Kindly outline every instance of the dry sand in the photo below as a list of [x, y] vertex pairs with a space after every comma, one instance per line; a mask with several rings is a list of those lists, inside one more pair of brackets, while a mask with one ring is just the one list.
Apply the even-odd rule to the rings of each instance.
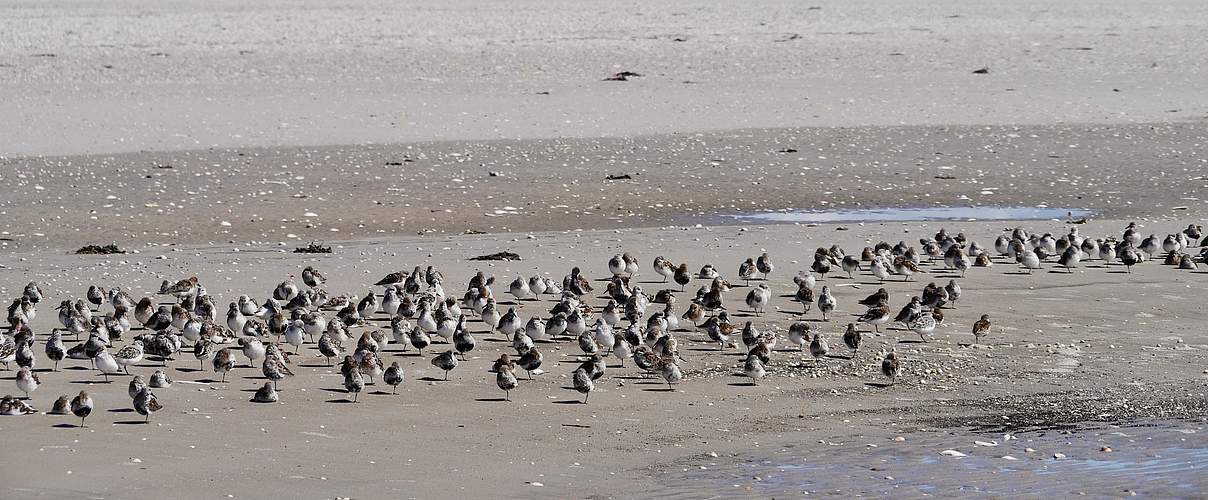
[[[477, 268], [507, 281], [539, 273], [559, 279], [576, 264], [601, 279], [607, 257], [626, 249], [641, 259], [643, 288], [655, 292], [650, 262], [657, 255], [734, 275], [741, 260], [767, 250], [776, 263], [773, 312], [745, 318], [742, 286], [726, 296], [735, 318], [780, 331], [797, 318], [791, 275], [807, 267], [814, 248], [838, 243], [851, 252], [881, 240], [913, 243], [945, 226], [985, 245], [1009, 226], [1063, 234], [1071, 227], [1057, 220], [757, 225], [734, 216], [768, 211], [967, 206], [1044, 206], [1094, 211], [1082, 234], [1117, 237], [1128, 220], [1159, 236], [1205, 220], [1208, 179], [1208, 88], [1201, 83], [1208, 43], [1208, 6], [1195, 0], [1062, 2], [765, 0], [730, 4], [548, 1], [470, 2], [84, 2], [0, 2], [0, 230], [0, 296], [8, 303], [29, 280], [42, 282], [48, 296], [34, 323], [41, 371], [43, 338], [57, 323], [52, 306], [99, 283], [149, 295], [161, 280], [198, 275], [221, 307], [244, 292], [262, 299], [279, 281], [313, 263], [330, 276], [329, 291], [363, 294], [385, 273], [432, 263], [455, 295]], [[177, 384], [157, 391], [165, 409], [141, 426], [126, 394], [127, 376], [107, 383], [77, 360], [42, 377], [31, 403], [44, 412], [58, 395], [90, 390], [99, 408], [83, 430], [69, 416], [0, 417], [0, 498], [58, 498], [391, 497], [779, 497], [823, 493], [851, 496], [1199, 496], [1205, 485], [1208, 337], [1202, 326], [1205, 273], [1146, 263], [1129, 274], [1088, 262], [1071, 274], [1046, 270], [1028, 276], [1003, 260], [960, 279], [966, 294], [927, 344], [898, 329], [867, 338], [857, 363], [779, 350], [758, 387], [735, 375], [739, 348], [718, 352], [695, 331], [681, 332], [686, 380], [673, 391], [614, 360], [586, 406], [569, 386], [576, 343], [545, 344], [546, 372], [502, 400], [488, 366], [511, 343], [478, 332], [479, 348], [443, 382], [425, 356], [389, 350], [408, 376], [397, 396], [366, 391], [358, 405], [346, 404], [340, 377], [308, 343], [273, 406], [248, 403], [261, 370], [241, 367], [220, 384], [186, 352], [166, 368]], [[866, 274], [827, 278], [840, 304], [830, 324], [808, 316], [843, 355], [839, 334], [877, 284]], [[895, 311], [928, 282], [953, 279], [934, 266], [914, 281], [886, 283]], [[899, 385], [883, 388], [876, 351], [895, 347], [906, 361]], [[971, 324], [986, 312], [997, 327], [985, 346], [969, 346]], [[71, 255], [81, 245], [111, 243], [132, 253], [108, 256]], [[465, 259], [503, 249], [520, 253], [520, 262], [482, 263]], [[310, 240], [335, 246], [331, 256], [286, 253]], [[520, 306], [522, 318], [548, 314], [549, 299]], [[626, 82], [602, 81], [619, 70], [643, 74]], [[150, 375], [158, 363], [147, 360], [133, 371]]]

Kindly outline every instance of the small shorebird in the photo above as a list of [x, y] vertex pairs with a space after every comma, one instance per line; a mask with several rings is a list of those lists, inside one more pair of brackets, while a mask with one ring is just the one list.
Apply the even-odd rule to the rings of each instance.
[[433, 357], [431, 361], [432, 365], [444, 371], [444, 380], [448, 381], [448, 373], [456, 367], [458, 363], [454, 351], [450, 350]]
[[318, 348], [320, 352], [327, 360], [328, 367], [332, 365], [332, 358], [334, 358], [342, 356], [344, 352], [343, 346], [335, 342], [331, 336], [325, 332], [320, 337], [318, 343]]
[[361, 373], [368, 378], [370, 384], [376, 384], [376, 382], [384, 373], [385, 368], [384, 363], [377, 354], [376, 351], [359, 349], [353, 354], [354, 359], [359, 359], [358, 367]]
[[382, 376], [383, 381], [388, 385], [392, 386], [392, 394], [397, 394], [397, 386], [403, 382], [405, 376], [403, 371], [398, 362], [394, 361], [385, 371]]
[[1058, 264], [1066, 268], [1068, 273], [1072, 273], [1072, 268], [1076, 267], [1081, 259], [1081, 250], [1077, 247], [1073, 246], [1069, 246], [1061, 255], [1058, 260]]
[[890, 321], [890, 309], [886, 303], [883, 303], [869, 308], [863, 315], [858, 318], [857, 322], [865, 323], [873, 325], [876, 332], [880, 334], [879, 326]]
[[155, 396], [148, 387], [143, 387], [133, 400], [133, 405], [136, 412], [146, 417], [144, 422], [149, 422], [150, 415], [155, 412], [163, 408]]
[[921, 312], [911, 319], [908, 325], [908, 329], [918, 334], [923, 342], [927, 342], [925, 335], [933, 332], [936, 326], [937, 322], [934, 316], [928, 312]]
[[466, 354], [474, 349], [476, 345], [476, 341], [474, 337], [465, 326], [466, 319], [464, 315], [460, 318], [452, 338], [455, 350], [461, 355], [464, 361], [466, 358]]
[[771, 292], [766, 283], [761, 283], [756, 287], [752, 288], [749, 292], [746, 298], [746, 303], [756, 315], [762, 314], [766, 309], [771, 300]]
[[135, 375], [128, 384], [128, 396], [133, 400], [147, 385], [141, 375]]
[[25, 402], [17, 399], [9, 395], [5, 395], [0, 401], [0, 415], [13, 416], [25, 415], [35, 413], [37, 410]]
[[675, 274], [675, 266], [661, 255], [655, 258], [653, 265], [655, 273], [663, 277], [663, 283], [664, 283]]
[[1019, 254], [1017, 258], [1018, 261], [1021, 266], [1028, 270], [1030, 275], [1034, 269], [1040, 269], [1041, 263], [1040, 257], [1031, 249], [1024, 248]]
[[961, 297], [962, 289], [955, 279], [951, 279], [945, 287], [944, 287], [952, 308], [955, 308], [957, 300]]
[[147, 385], [152, 388], [167, 388], [171, 386], [173, 382], [171, 378], [162, 370], [157, 370], [149, 377]]
[[890, 386], [894, 385], [900, 370], [900, 364], [895, 352], [888, 352], [882, 362], [881, 367], [881, 371], [883, 375], [891, 379]]
[[542, 353], [535, 347], [533, 348], [529, 348], [526, 352], [522, 353], [517, 363], [521, 368], [525, 369], [530, 381], [535, 371], [538, 374], [542, 373], [540, 369], [543, 359]]
[[121, 372], [119, 365], [112, 355], [107, 352], [102, 350], [94, 358], [96, 368], [104, 375], [106, 381], [108, 381], [108, 375], [113, 374], [117, 374]]
[[346, 392], [354, 395], [352, 403], [357, 403], [357, 398], [365, 386], [363, 376], [357, 364], [350, 355], [346, 355], [340, 366], [342, 374], [344, 375], [344, 385]]
[[594, 388], [594, 384], [589, 374], [583, 368], [577, 368], [572, 374], [572, 382], [575, 390], [584, 395], [583, 404], [587, 404], [590, 393]]
[[230, 348], [221, 348], [214, 356], [212, 360], [212, 365], [215, 372], [221, 374], [221, 382], [225, 383], [225, 379], [226, 373], [234, 369], [235, 363], [234, 356]]
[[755, 264], [756, 268], [762, 275], [762, 279], [767, 280], [774, 267], [767, 253], [765, 252], [760, 255], [756, 260]]
[[264, 344], [259, 338], [248, 336], [241, 336], [238, 340], [243, 352], [244, 356], [248, 358], [249, 362], [249, 367], [254, 367], [256, 361], [265, 359], [266, 349]]
[[809, 323], [802, 321], [797, 321], [790, 325], [788, 332], [788, 338], [791, 343], [798, 346], [799, 350], [803, 350], [805, 345], [809, 342], [811, 330]]
[[33, 373], [29, 367], [21, 367], [15, 378], [17, 388], [25, 394], [25, 399], [30, 399], [30, 393], [34, 392], [40, 385], [40, 381], [36, 373]]
[[858, 303], [868, 307], [872, 307], [883, 304], [888, 304], [890, 301], [890, 296], [886, 289], [882, 287], [872, 294], [859, 301]]
[[326, 279], [318, 270], [311, 266], [307, 266], [302, 271], [301, 276], [304, 284], [313, 289], [320, 288], [325, 283]]
[[745, 284], [749, 287], [749, 281], [753, 278], [756, 271], [754, 259], [749, 257], [739, 266], [738, 273], [738, 279], [744, 280]]
[[975, 343], [980, 343], [980, 339], [990, 332], [991, 325], [988, 314], [983, 314], [978, 321], [975, 322], [972, 329], [972, 333], [975, 338]]
[[816, 361], [820, 361], [824, 363], [824, 359], [829, 353], [829, 346], [825, 339], [822, 336], [820, 332], [814, 334], [813, 339], [810, 344], [810, 352]]
[[66, 349], [62, 341], [59, 329], [54, 329], [47, 340], [45, 347], [45, 352], [48, 358], [54, 362], [54, 371], [58, 371], [57, 367], [60, 361], [64, 359], [66, 355]]
[[62, 395], [54, 402], [52, 408], [48, 413], [52, 415], [65, 415], [70, 412], [70, 398], [66, 395]]
[[499, 388], [505, 391], [505, 400], [510, 402], [510, 391], [517, 387], [518, 381], [514, 373], [515, 363], [504, 358], [508, 355], [504, 354], [500, 357], [503, 362], [497, 363], [496, 382]]
[[862, 336], [854, 323], [849, 323], [843, 336], [843, 343], [852, 351], [851, 356], [852, 363], [854, 364], [862, 340]]
[[890, 275], [889, 266], [886, 265], [882, 258], [874, 258], [870, 264], [870, 271], [880, 282], [884, 282]]
[[681, 291], [683, 291], [685, 286], [690, 283], [692, 276], [689, 271], [686, 263], [681, 263], [676, 269], [673, 276], [675, 283], [681, 286]]
[[823, 286], [820, 294], [818, 295], [817, 302], [818, 307], [822, 315], [824, 321], [829, 322], [829, 314], [836, 308], [836, 302], [834, 298], [831, 294], [828, 286]]
[[751, 379], [751, 385], [757, 385], [757, 381], [767, 373], [763, 363], [758, 355], [754, 354], [748, 354], [744, 363], [743, 374]]
[[673, 384], [680, 382], [683, 378], [682, 372], [672, 357], [661, 357], [655, 366], [655, 372], [662, 376], [667, 383], [669, 390], [674, 390]]
[[71, 400], [70, 408], [72, 413], [77, 417], [81, 419], [80, 427], [85, 427], [85, 419], [90, 415], [93, 410], [94, 406], [93, 400], [86, 391], [80, 391], [78, 395]]
[[254, 394], [250, 401], [258, 403], [273, 403], [278, 402], [279, 396], [274, 386], [274, 383], [270, 381], [266, 381]]
[[916, 273], [923, 272], [913, 261], [904, 256], [899, 256], [894, 259], [893, 264], [893, 268], [896, 273], [904, 276], [904, 281], [910, 281], [910, 276]]
[[814, 290], [806, 284], [806, 281], [800, 281], [797, 285], [797, 291], [794, 296], [798, 302], [801, 302], [802, 312], [801, 314], [809, 314], [809, 308], [814, 307]]
[[278, 356], [267, 356], [261, 365], [263, 375], [268, 379], [272, 381], [274, 389], [277, 389], [277, 382], [288, 376], [294, 375], [283, 360]]

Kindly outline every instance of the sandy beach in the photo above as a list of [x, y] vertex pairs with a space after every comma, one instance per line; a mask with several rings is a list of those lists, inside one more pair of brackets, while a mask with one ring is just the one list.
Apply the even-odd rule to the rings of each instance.
[[[1177, 269], [1158, 258], [1127, 269], [1089, 257], [1069, 272], [1050, 257], [1031, 274], [994, 250], [994, 239], [1020, 226], [1033, 233], [1119, 239], [1130, 221], [1159, 239], [1208, 218], [1208, 87], [1201, 84], [1208, 44], [1208, 6], [1192, 1], [955, 2], [624, 2], [200, 2], [0, 2], [0, 197], [0, 296], [7, 307], [31, 280], [45, 293], [32, 323], [40, 386], [27, 401], [37, 413], [1, 417], [0, 497], [29, 498], [482, 498], [760, 498], [814, 495], [885, 497], [1199, 497], [1208, 487], [1208, 335], [1202, 327], [1207, 268], [1198, 242], [1180, 250], [1196, 258], [1197, 269]], [[577, 266], [597, 289], [581, 299], [597, 315], [607, 302], [608, 259], [625, 251], [637, 257], [641, 271], [628, 282], [650, 295], [671, 289], [680, 315], [708, 279], [666, 284], [651, 266], [658, 255], [696, 271], [711, 263], [733, 287], [722, 298], [731, 320], [780, 336], [758, 386], [743, 375], [746, 346], [721, 348], [685, 319], [675, 332], [684, 380], [672, 386], [613, 356], [585, 405], [572, 382], [584, 354], [574, 338], [538, 342], [545, 373], [521, 380], [507, 402], [490, 369], [500, 354], [518, 355], [511, 341], [466, 311], [477, 346], [447, 377], [429, 361], [452, 346], [440, 341], [422, 351], [392, 342], [379, 354], [406, 373], [396, 395], [379, 380], [350, 403], [339, 367], [329, 365], [310, 338], [300, 347], [273, 405], [248, 402], [267, 378], [240, 353], [226, 380], [193, 357], [190, 342], [166, 364], [151, 356], [129, 370], [144, 377], [163, 369], [176, 383], [154, 391], [163, 408], [144, 423], [127, 392], [130, 375], [104, 377], [85, 360], [64, 360], [54, 372], [43, 345], [60, 322], [54, 307], [98, 284], [170, 304], [159, 283], [197, 276], [223, 317], [229, 303], [246, 293], [260, 302], [308, 265], [323, 270], [328, 295], [383, 293], [374, 283], [389, 273], [434, 265], [449, 296], [459, 298], [476, 271], [495, 277], [495, 298], [523, 318], [550, 318], [557, 296], [515, 302], [507, 287], [516, 276], [561, 279]], [[840, 247], [851, 255], [882, 242], [919, 247], [942, 228], [988, 250], [994, 265], [957, 272], [924, 258], [921, 273], [880, 282], [868, 269], [819, 277], [838, 302], [829, 322], [794, 300], [794, 275], [809, 269], [816, 248]], [[868, 309], [856, 302], [884, 286], [894, 314], [927, 285], [951, 280], [964, 291], [925, 342], [901, 324], [860, 325], [864, 341], [854, 359], [841, 340], [845, 328]], [[72, 415], [47, 415], [56, 397], [89, 391], [97, 406], [83, 429]], [[787, 330], [804, 320], [830, 344], [827, 357], [788, 344]], [[766, 252], [776, 266], [766, 281], [739, 279], [739, 264]], [[884, 214], [959, 209], [953, 220], [885, 220]], [[743, 298], [762, 283], [772, 292], [767, 313], [753, 315]], [[389, 317], [379, 312], [351, 330], [350, 355], [362, 331], [390, 330]], [[880, 367], [889, 350], [901, 358], [901, 374], [891, 387]], [[992, 332], [978, 344], [970, 331], [982, 313], [991, 315]], [[117, 246], [123, 254], [75, 255], [91, 244]], [[0, 393], [21, 396], [12, 362]], [[498, 251], [516, 252], [519, 261], [470, 261]], [[292, 253], [310, 242], [331, 246], [331, 254]], [[987, 220], [997, 213], [1039, 214], [1026, 220]]]

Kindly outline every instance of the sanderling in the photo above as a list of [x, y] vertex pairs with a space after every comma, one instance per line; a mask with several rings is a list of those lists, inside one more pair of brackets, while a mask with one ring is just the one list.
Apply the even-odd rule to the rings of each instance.
[[657, 274], [663, 277], [663, 283], [666, 283], [675, 273], [675, 267], [671, 262], [660, 255], [655, 258], [653, 263], [653, 267], [656, 273]]
[[744, 364], [743, 374], [751, 379], [751, 385], [757, 385], [757, 381], [765, 375], [766, 371], [763, 363], [757, 355], [753, 354], [748, 354]]
[[364, 387], [364, 379], [357, 362], [355, 362], [351, 356], [346, 355], [343, 362], [340, 364], [341, 372], [344, 376], [344, 385], [346, 392], [354, 395], [352, 402], [356, 404], [357, 398]]
[[766, 283], [762, 283], [748, 291], [746, 299], [746, 303], [756, 315], [762, 314], [771, 300], [771, 293]]
[[130, 365], [137, 365], [139, 361], [143, 361], [143, 343], [139, 339], [135, 339], [134, 343], [117, 350], [114, 354], [114, 360], [117, 361], [117, 364], [122, 366], [122, 370], [128, 374], [130, 373]]
[[245, 357], [248, 357], [249, 367], [254, 367], [256, 360], [264, 360], [266, 349], [264, 343], [258, 338], [250, 336], [242, 336], [237, 339]]
[[514, 389], [518, 386], [518, 381], [514, 373], [515, 363], [506, 359], [507, 354], [502, 354], [500, 362], [496, 362], [496, 379], [497, 385], [500, 389], [505, 391], [505, 400], [510, 402], [510, 391]]
[[86, 391], [80, 391], [78, 395], [71, 400], [70, 409], [73, 414], [81, 419], [80, 427], [85, 427], [85, 419], [92, 413], [94, 406], [93, 400]]
[[261, 365], [263, 375], [272, 382], [275, 390], [277, 387], [277, 382], [288, 376], [294, 375], [280, 356], [267, 356]]
[[823, 286], [817, 300], [818, 307], [822, 315], [823, 321], [829, 322], [829, 314], [836, 308], [836, 302], [834, 298], [831, 294], [828, 286]]
[[52, 409], [47, 413], [53, 415], [65, 415], [70, 412], [70, 404], [71, 400], [69, 396], [65, 395], [61, 395], [53, 404]]
[[444, 380], [448, 381], [448, 372], [456, 368], [458, 361], [452, 350], [448, 350], [432, 358], [431, 363], [434, 366], [444, 371]]
[[659, 359], [655, 367], [655, 372], [662, 376], [667, 383], [669, 390], [674, 390], [673, 384], [680, 382], [683, 378], [682, 372], [672, 357], [664, 357]]
[[63, 360], [66, 354], [66, 349], [62, 341], [59, 329], [53, 329], [46, 342], [45, 351], [47, 358], [54, 362], [54, 371], [58, 371], [58, 363]]
[[25, 393], [25, 399], [29, 399], [31, 393], [39, 387], [40, 381], [36, 373], [33, 373], [29, 367], [21, 367], [18, 372], [15, 378], [16, 385], [18, 389]]
[[594, 388], [594, 383], [589, 374], [582, 368], [577, 368], [572, 374], [572, 382], [575, 390], [584, 395], [583, 404], [586, 404], [589, 397], [590, 393]]
[[275, 387], [275, 381], [266, 381], [260, 388], [256, 390], [250, 401], [258, 403], [274, 403], [279, 401], [279, 396]]
[[133, 400], [141, 390], [147, 386], [146, 382], [141, 375], [135, 375], [131, 380], [128, 385], [128, 396]]
[[829, 346], [825, 339], [822, 336], [821, 332], [816, 332], [810, 344], [810, 352], [816, 361], [824, 361], [823, 358], [825, 358], [829, 352]]
[[397, 386], [403, 382], [404, 378], [404, 373], [398, 362], [394, 361], [383, 373], [382, 378], [383, 382], [392, 387], [392, 394], [397, 394]]
[[171, 386], [173, 382], [171, 378], [162, 370], [156, 370], [148, 379], [147, 385], [152, 388], [167, 388]]

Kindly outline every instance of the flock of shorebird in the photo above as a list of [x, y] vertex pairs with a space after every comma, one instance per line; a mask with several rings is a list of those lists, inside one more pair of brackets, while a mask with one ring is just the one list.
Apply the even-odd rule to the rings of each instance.
[[[391, 273], [375, 283], [383, 293], [330, 296], [324, 289], [325, 277], [312, 266], [301, 271], [302, 288], [290, 278], [276, 286], [262, 303], [244, 294], [228, 305], [224, 321], [215, 301], [196, 277], [161, 284], [158, 294], [173, 299], [163, 305], [150, 296], [136, 299], [121, 288], [89, 287], [83, 299], [63, 299], [57, 308], [59, 326], [44, 335], [44, 354], [56, 372], [64, 359], [84, 360], [103, 377], [130, 375], [130, 367], [154, 360], [162, 365], [147, 377], [132, 375], [128, 392], [133, 409], [148, 420], [162, 406], [154, 391], [174, 383], [164, 370], [184, 349], [190, 349], [204, 371], [207, 363], [223, 382], [242, 359], [268, 379], [253, 395], [253, 402], [277, 402], [277, 383], [292, 375], [290, 356], [305, 346], [338, 365], [353, 403], [367, 384], [385, 383], [395, 392], [406, 377], [397, 360], [386, 365], [386, 347], [392, 343], [422, 355], [430, 346], [443, 345], [429, 362], [448, 377], [478, 344], [467, 323], [472, 316], [487, 327], [486, 334], [500, 334], [509, 339], [517, 355], [502, 354], [490, 367], [506, 400], [521, 383], [518, 368], [530, 379], [542, 373], [543, 355], [540, 344], [574, 339], [583, 353], [570, 375], [573, 388], [586, 400], [608, 368], [606, 358], [615, 355], [623, 369], [627, 360], [648, 376], [661, 377], [670, 389], [684, 378], [679, 339], [715, 344], [720, 351], [741, 342], [745, 348], [741, 370], [755, 384], [764, 376], [780, 336], [775, 328], [758, 329], [753, 322], [732, 323], [726, 305], [732, 282], [709, 263], [693, 274], [686, 263], [676, 264], [660, 255], [653, 260], [654, 273], [679, 286], [647, 294], [634, 278], [642, 267], [630, 253], [621, 253], [607, 260], [608, 282], [599, 294], [577, 266], [559, 282], [543, 276], [517, 277], [505, 287], [513, 302], [497, 302], [495, 279], [477, 271], [460, 297], [446, 295], [444, 275], [433, 267]], [[1101, 266], [1124, 265], [1128, 271], [1140, 262], [1164, 256], [1165, 264], [1193, 270], [1208, 252], [1193, 256], [1185, 250], [1207, 244], [1198, 225], [1162, 238], [1142, 235], [1130, 223], [1120, 238], [1084, 239], [1075, 227], [1067, 235], [1031, 234], [1019, 227], [996, 238], [992, 252], [964, 236], [941, 231], [915, 246], [882, 242], [851, 255], [838, 246], [816, 249], [810, 266], [793, 277], [802, 317], [816, 308], [823, 321], [829, 321], [838, 304], [829, 285], [817, 286], [829, 273], [867, 273], [882, 282], [898, 275], [905, 281], [940, 260], [953, 277], [944, 285], [930, 283], [894, 314], [885, 287], [857, 302], [868, 309], [845, 327], [842, 339], [854, 364], [863, 334], [857, 324], [866, 324], [879, 334], [883, 325], [898, 323], [924, 341], [944, 320], [944, 307], [954, 307], [963, 294], [958, 279], [970, 268], [1014, 262], [1029, 273], [1055, 258], [1055, 265], [1069, 271], [1088, 260], [1098, 260]], [[34, 331], [30, 327], [44, 298], [41, 286], [31, 281], [8, 309], [9, 332], [0, 332], [0, 364], [17, 364], [16, 387], [26, 397], [3, 396], [0, 415], [34, 414], [29, 398], [40, 386]], [[761, 317], [775, 301], [767, 279], [775, 270], [767, 253], [741, 262], [735, 277], [749, 288], [744, 300], [750, 316]], [[787, 342], [821, 360], [831, 352], [825, 336], [800, 319], [787, 327]], [[96, 405], [86, 390], [73, 397], [58, 397], [49, 414], [75, 414], [83, 426]], [[902, 367], [895, 350], [881, 351], [881, 371], [893, 385]], [[547, 296], [554, 300], [545, 318], [522, 319], [516, 309], [525, 303], [535, 307]], [[970, 330], [976, 343], [991, 332], [990, 316], [983, 313]], [[676, 299], [694, 279], [704, 281], [681, 313]], [[586, 302], [595, 297], [607, 302], [598, 310]], [[372, 327], [374, 321], [388, 321], [389, 332]], [[679, 333], [695, 331], [704, 336], [691, 338]], [[351, 339], [355, 345], [350, 355], [346, 346]]]

